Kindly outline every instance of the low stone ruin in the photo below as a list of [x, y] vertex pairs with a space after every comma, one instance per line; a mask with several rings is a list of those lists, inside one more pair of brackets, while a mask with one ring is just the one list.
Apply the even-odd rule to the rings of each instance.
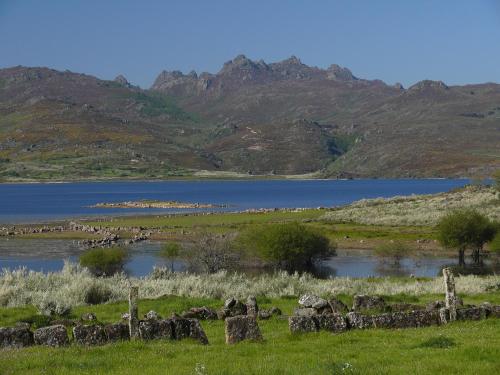
[[34, 331], [34, 343], [38, 345], [44, 345], [48, 346], [57, 347], [65, 346], [69, 344], [69, 339], [65, 325], [51, 325], [53, 326], [43, 327], [38, 329]]
[[478, 320], [490, 317], [500, 317], [500, 306], [484, 303], [479, 306], [470, 305], [464, 306], [462, 301], [455, 293], [455, 285], [450, 269], [443, 269], [446, 296], [444, 301], [434, 301], [425, 306], [401, 303], [388, 305], [381, 296], [354, 295], [353, 307], [349, 310], [346, 305], [336, 298], [326, 300], [314, 295], [307, 294], [300, 297], [299, 302], [300, 307], [296, 308], [293, 316], [289, 316], [289, 328], [292, 333], [326, 331], [337, 333], [350, 329], [385, 328], [413, 328], [445, 324], [454, 320]]
[[0, 328], [0, 347], [11, 347], [18, 348], [30, 346], [34, 344], [33, 334], [28, 327], [24, 325], [20, 325], [15, 327], [4, 327]]

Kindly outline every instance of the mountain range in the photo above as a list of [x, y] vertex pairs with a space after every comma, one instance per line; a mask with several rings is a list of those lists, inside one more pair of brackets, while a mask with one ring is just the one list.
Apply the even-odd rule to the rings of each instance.
[[334, 64], [326, 69], [306, 66], [296, 56], [277, 63], [252, 60], [242, 55], [224, 64], [217, 74], [173, 71], [162, 71], [148, 90], [130, 84], [122, 74], [111, 82], [88, 75], [45, 68], [17, 67], [0, 69], [0, 178], [5, 181], [104, 178], [162, 178], [193, 175], [303, 175], [337, 178], [385, 177], [432, 177], [487, 176], [500, 167], [500, 84], [490, 83], [450, 86], [440, 81], [423, 80], [405, 89], [401, 84], [389, 85], [380, 80], [368, 80], [357, 77], [348, 69]]

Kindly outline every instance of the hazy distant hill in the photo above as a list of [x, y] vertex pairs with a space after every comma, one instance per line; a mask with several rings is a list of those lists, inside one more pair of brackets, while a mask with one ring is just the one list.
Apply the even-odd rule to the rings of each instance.
[[258, 174], [299, 174], [320, 171], [322, 175], [335, 177], [382, 176], [449, 176], [487, 174], [500, 166], [500, 84], [484, 84], [448, 87], [443, 82], [423, 81], [405, 90], [401, 85], [390, 86], [379, 80], [370, 81], [355, 77], [348, 69], [333, 65], [326, 69], [306, 66], [294, 57], [278, 63], [268, 64], [239, 56], [225, 64], [218, 74], [201, 73], [162, 72], [148, 91], [132, 86], [122, 75], [113, 81], [105, 81], [87, 75], [41, 68], [16, 67], [0, 70], [0, 176], [4, 179], [32, 178], [155, 177], [189, 174], [197, 170], [230, 171]]

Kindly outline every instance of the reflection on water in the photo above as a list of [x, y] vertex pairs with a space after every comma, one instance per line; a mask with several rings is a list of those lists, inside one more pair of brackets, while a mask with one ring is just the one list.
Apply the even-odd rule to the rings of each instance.
[[[406, 276], [413, 275], [419, 277], [436, 277], [444, 265], [456, 264], [456, 259], [441, 257], [422, 257], [413, 259], [409, 258], [401, 260], [399, 267], [389, 263], [383, 263], [377, 258], [373, 256], [369, 250], [337, 250], [337, 255], [321, 263], [318, 268], [318, 276], [325, 277], [354, 277], [358, 278], [376, 276]], [[8, 268], [13, 269], [25, 266], [31, 270], [47, 272], [60, 271], [66, 258], [77, 263], [79, 255], [85, 251], [79, 246], [77, 241], [65, 240], [44, 240], [0, 239], [0, 268]], [[158, 256], [162, 243], [155, 241], [145, 241], [133, 245], [129, 247], [130, 256], [125, 268], [128, 273], [134, 276], [144, 276], [150, 274], [154, 266], [170, 268], [171, 262]], [[174, 265], [174, 271], [183, 271], [187, 269], [187, 264], [181, 260], [175, 260]]]

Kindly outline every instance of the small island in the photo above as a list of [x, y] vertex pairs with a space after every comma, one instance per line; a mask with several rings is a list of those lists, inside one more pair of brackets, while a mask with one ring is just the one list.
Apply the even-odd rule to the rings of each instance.
[[207, 204], [201, 203], [196, 203], [173, 201], [145, 200], [138, 201], [131, 201], [112, 203], [98, 203], [89, 207], [94, 208], [152, 208], [175, 209], [186, 209], [209, 208], [219, 208], [226, 207], [226, 205]]

